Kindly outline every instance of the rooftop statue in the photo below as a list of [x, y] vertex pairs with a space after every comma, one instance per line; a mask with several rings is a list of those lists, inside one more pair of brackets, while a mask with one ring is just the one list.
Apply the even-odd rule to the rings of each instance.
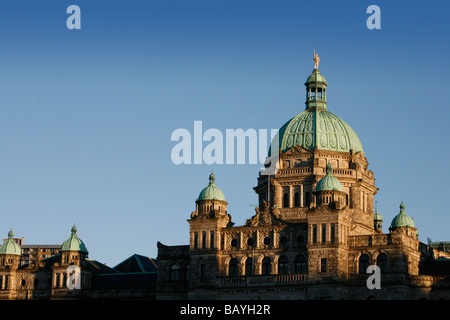
[[320, 63], [320, 59], [318, 55], [315, 53], [315, 49], [314, 52], [313, 56], [314, 64], [314, 69], [318, 69], [319, 63]]

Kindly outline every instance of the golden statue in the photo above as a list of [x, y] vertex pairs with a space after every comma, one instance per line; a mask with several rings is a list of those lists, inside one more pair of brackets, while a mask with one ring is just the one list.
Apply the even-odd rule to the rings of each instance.
[[319, 64], [320, 60], [319, 56], [315, 53], [315, 49], [314, 51], [313, 57], [314, 63], [314, 69], [318, 69]]

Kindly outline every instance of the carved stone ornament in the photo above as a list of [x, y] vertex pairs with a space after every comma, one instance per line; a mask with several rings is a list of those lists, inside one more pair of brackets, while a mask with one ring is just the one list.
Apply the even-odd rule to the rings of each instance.
[[270, 208], [269, 205], [268, 201], [263, 200], [263, 207], [261, 211], [257, 206], [255, 209], [256, 214], [251, 218], [246, 221], [246, 226], [253, 226], [274, 225], [278, 225], [283, 224], [283, 223], [280, 218], [279, 212], [277, 208]]

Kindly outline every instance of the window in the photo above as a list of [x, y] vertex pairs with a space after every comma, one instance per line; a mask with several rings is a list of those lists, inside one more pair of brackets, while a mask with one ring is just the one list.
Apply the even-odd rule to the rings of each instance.
[[188, 264], [185, 269], [185, 280], [190, 280], [190, 268], [189, 264]]
[[316, 244], [317, 242], [317, 225], [314, 224], [313, 227], [313, 243]]
[[205, 270], [206, 268], [205, 264], [201, 264], [200, 267], [200, 278], [203, 279], [204, 279], [206, 274]]
[[307, 271], [307, 263], [306, 258], [302, 255], [300, 255], [296, 257], [295, 264], [295, 273], [306, 273]]
[[237, 245], [237, 239], [232, 239], [231, 244], [232, 247], [236, 247]]
[[170, 281], [176, 281], [180, 280], [180, 265], [176, 263], [170, 267], [170, 272], [169, 277]]
[[279, 258], [278, 265], [278, 274], [288, 274], [289, 272], [288, 258], [286, 256], [282, 256]]
[[387, 270], [387, 255], [384, 253], [382, 253], [378, 255], [377, 260], [377, 265], [380, 269], [381, 272], [386, 272]]
[[327, 272], [327, 260], [326, 258], [322, 258], [321, 261], [321, 272]]
[[324, 224], [322, 224], [322, 243], [325, 243], [326, 241], [326, 225]]
[[252, 246], [254, 242], [253, 238], [248, 238], [247, 241], [247, 245], [251, 247]]
[[304, 202], [306, 206], [310, 206], [309, 205], [311, 201], [311, 199], [310, 192], [306, 192], [305, 195], [305, 200]]
[[236, 258], [232, 258], [229, 265], [229, 276], [232, 277], [237, 277], [238, 275], [238, 260]]
[[271, 259], [269, 257], [265, 257], [262, 262], [262, 275], [270, 275], [271, 273]]
[[300, 207], [300, 194], [297, 192], [295, 192], [294, 197], [294, 206], [296, 207]]
[[283, 206], [284, 208], [288, 208], [289, 206], [289, 196], [286, 192], [283, 196]]
[[264, 245], [269, 245], [271, 241], [270, 237], [265, 237], [263, 241]]
[[194, 249], [197, 249], [198, 247], [198, 235], [195, 231], [194, 236], [194, 242], [193, 246], [194, 244]]
[[253, 259], [251, 258], [247, 258], [245, 268], [245, 274], [246, 276], [250, 276], [254, 274], [254, 270]]
[[359, 261], [359, 274], [365, 274], [369, 265], [369, 256], [366, 254], [364, 254], [360, 256]]
[[214, 247], [214, 231], [211, 231], [210, 234], [210, 249], [213, 249]]
[[202, 233], [202, 249], [205, 249], [206, 247], [206, 233], [204, 230]]
[[331, 243], [335, 243], [335, 225], [333, 222], [331, 225]]

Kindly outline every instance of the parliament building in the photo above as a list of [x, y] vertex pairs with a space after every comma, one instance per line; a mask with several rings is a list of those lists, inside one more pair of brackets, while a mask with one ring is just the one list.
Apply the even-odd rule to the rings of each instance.
[[[200, 193], [196, 201], [196, 209], [189, 217], [189, 245], [169, 246], [158, 242], [158, 278], [156, 290], [156, 299], [405, 299], [450, 299], [450, 253], [420, 242], [418, 238], [418, 230], [404, 203], [399, 203], [399, 211], [388, 226], [389, 233], [382, 233], [383, 220], [373, 203], [378, 189], [360, 140], [354, 131], [348, 124], [327, 109], [327, 83], [316, 62], [312, 73], [306, 80], [306, 109], [282, 125], [278, 133], [278, 157], [277, 170], [273, 175], [260, 172], [255, 189], [259, 199], [259, 206], [243, 226], [235, 226], [228, 211], [225, 195], [216, 184], [216, 176], [211, 172], [208, 184]], [[377, 288], [369, 277], [377, 277], [379, 282]], [[376, 266], [374, 273], [370, 272], [369, 266]]]
[[435, 300], [450, 299], [450, 253], [445, 247], [419, 242], [418, 229], [403, 202], [399, 204], [399, 212], [386, 226], [389, 232], [383, 233], [383, 217], [378, 213], [374, 200], [378, 188], [358, 136], [348, 124], [327, 109], [327, 83], [320, 71], [316, 60], [312, 73], [306, 80], [306, 109], [282, 125], [267, 158], [276, 160], [276, 170], [270, 172], [273, 162], [260, 172], [254, 189], [259, 199], [259, 205], [242, 226], [235, 226], [228, 211], [226, 197], [217, 185], [214, 173], [209, 174], [209, 182], [196, 199], [196, 210], [187, 216], [190, 229], [188, 244], [171, 246], [157, 242], [158, 254], [156, 260], [135, 254], [113, 268], [88, 257], [87, 247], [78, 236], [76, 226], [72, 227], [70, 235], [49, 257], [38, 255], [32, 259], [28, 256], [30, 252], [41, 252], [42, 248], [29, 246], [25, 257], [24, 248], [14, 239], [12, 229], [0, 248], [0, 299], [148, 299], [219, 300], [232, 299], [329, 300], [380, 299]]

